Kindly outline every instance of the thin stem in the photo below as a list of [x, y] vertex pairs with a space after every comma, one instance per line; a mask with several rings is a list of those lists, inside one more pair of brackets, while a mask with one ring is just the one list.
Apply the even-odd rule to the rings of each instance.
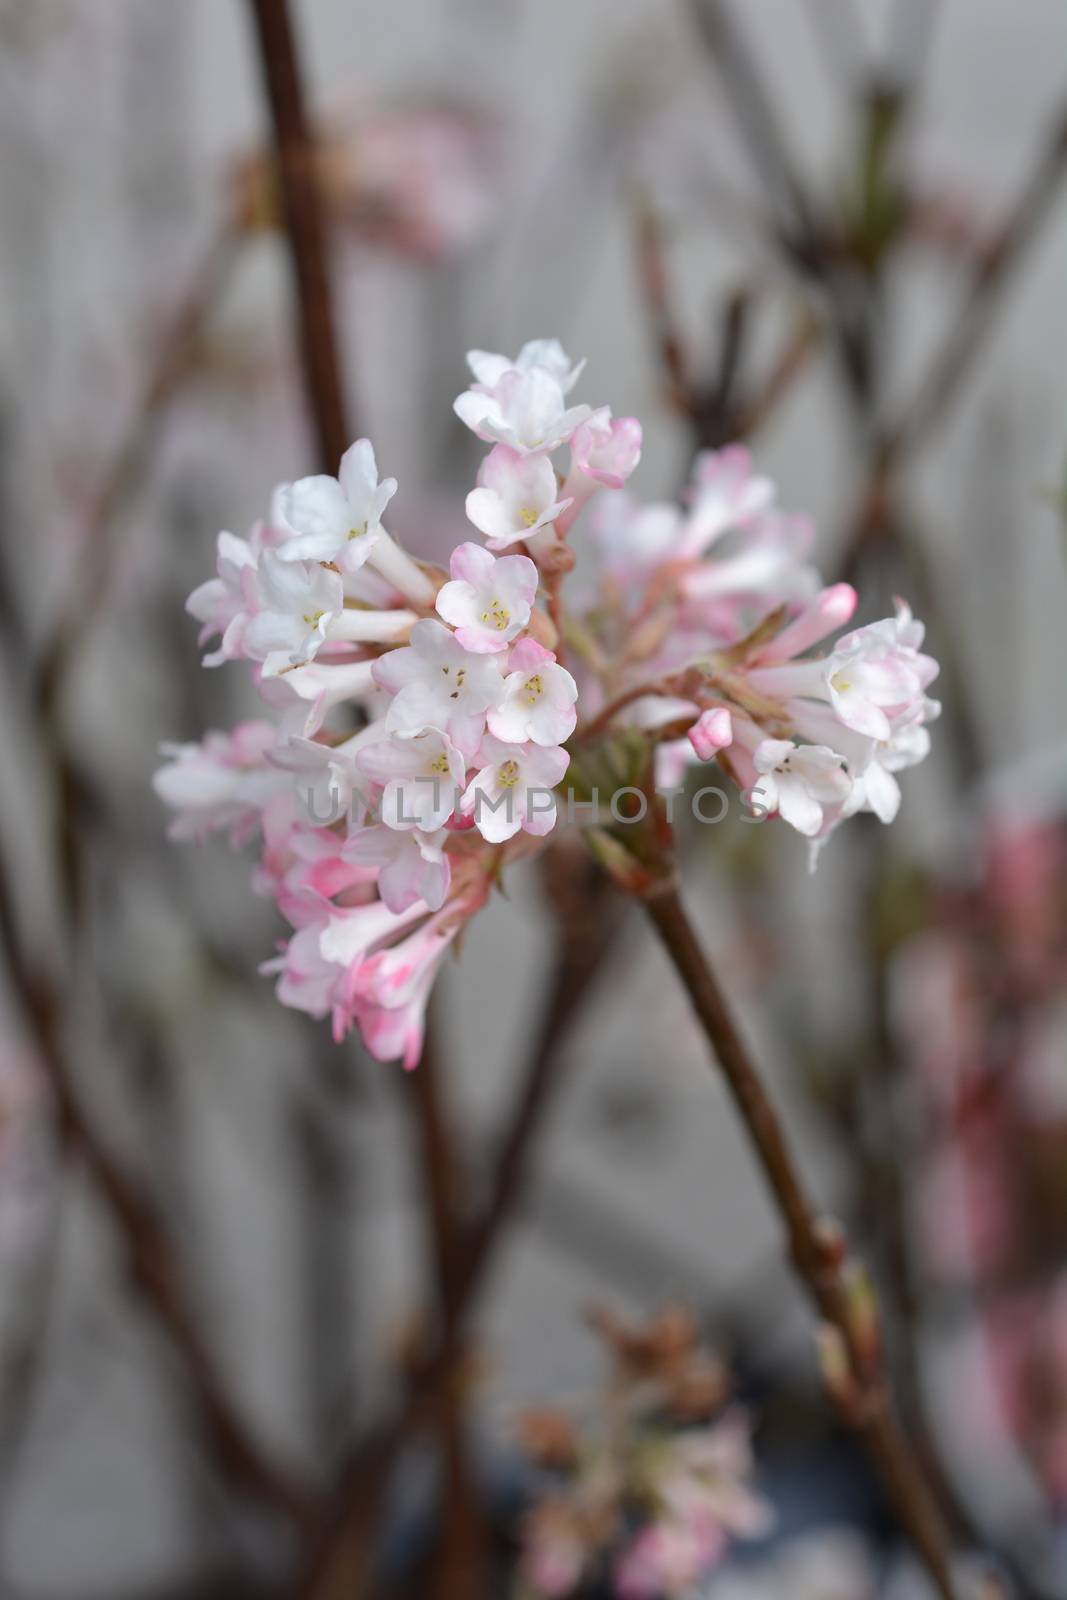
[[326, 251], [326, 230], [320, 196], [316, 150], [307, 112], [295, 42], [286, 0], [250, 0], [263, 74], [273, 122], [280, 189], [295, 280], [303, 371], [321, 470], [333, 474], [352, 437], [346, 414], [337, 352], [336, 327]]
[[185, 379], [211, 312], [217, 304], [237, 254], [237, 237], [229, 220], [220, 229], [194, 273], [192, 281], [163, 332], [131, 416], [131, 424], [91, 503], [74, 585], [65, 600], [56, 623], [40, 655], [36, 673], [36, 697], [39, 714], [49, 725], [57, 719], [64, 686], [91, 629], [98, 619], [120, 552], [121, 512], [139, 482], [169, 402]]
[[778, 120], [776, 109], [751, 52], [728, 6], [720, 0], [692, 0], [691, 11], [698, 34], [716, 68], [722, 88], [760, 178], [769, 193], [777, 195], [804, 243], [810, 243], [816, 234], [815, 221], [805, 187], [794, 165], [786, 136]]
[[[418, 1169], [423, 1176], [429, 1223], [430, 1254], [437, 1286], [441, 1325], [448, 1330], [457, 1319], [457, 1272], [462, 1236], [462, 1211], [466, 1184], [438, 1055], [432, 1044], [438, 1033], [436, 1022], [431, 1028], [418, 1070], [403, 1077], [418, 1143]], [[485, 1587], [486, 1536], [472, 1463], [461, 1366], [441, 1396], [439, 1426], [442, 1486], [436, 1543], [427, 1556], [425, 1578], [429, 1600], [451, 1600], [452, 1595], [481, 1592]]]
[[304, 1492], [263, 1453], [236, 1412], [212, 1355], [199, 1332], [185, 1298], [180, 1263], [165, 1225], [149, 1198], [106, 1147], [88, 1116], [69, 1070], [61, 1036], [62, 999], [49, 978], [29, 968], [15, 925], [10, 883], [0, 883], [0, 932], [13, 989], [18, 994], [54, 1096], [61, 1137], [85, 1162], [123, 1242], [132, 1286], [165, 1332], [179, 1357], [196, 1401], [201, 1420], [225, 1476], [303, 1527], [310, 1523], [310, 1507]]
[[688, 994], [742, 1118], [785, 1225], [794, 1265], [819, 1315], [839, 1333], [850, 1358], [852, 1380], [860, 1391], [861, 1406], [848, 1412], [882, 1478], [903, 1527], [928, 1570], [943, 1600], [952, 1600], [950, 1544], [934, 1500], [894, 1416], [880, 1363], [872, 1362], [870, 1350], [858, 1342], [845, 1275], [845, 1249], [839, 1234], [821, 1219], [805, 1187], [781, 1121], [736, 1026], [713, 971], [689, 923], [672, 880], [660, 881], [641, 898]]
[[527, 1181], [530, 1155], [545, 1119], [566, 1055], [562, 1047], [570, 1025], [603, 962], [619, 925], [607, 912], [613, 890], [604, 875], [587, 860], [577, 860], [562, 848], [545, 856], [548, 900], [556, 912], [560, 933], [557, 963], [543, 1012], [544, 1024], [535, 1044], [495, 1162], [489, 1194], [476, 1222], [468, 1229], [453, 1282], [453, 1316], [414, 1375], [395, 1412], [365, 1434], [352, 1451], [304, 1575], [295, 1592], [304, 1600], [360, 1600], [362, 1590], [353, 1587], [347, 1575], [373, 1536], [380, 1489], [402, 1446], [413, 1433], [432, 1422], [443, 1389], [449, 1384], [465, 1349], [469, 1320], [498, 1245]]
[[652, 202], [642, 197], [637, 204], [635, 222], [635, 251], [639, 286], [643, 300], [648, 324], [653, 337], [666, 383], [668, 402], [676, 409], [692, 417], [694, 413], [693, 384], [684, 339], [674, 313], [661, 226]]
[[1067, 109], [1059, 110], [1051, 135], [1038, 153], [1033, 168], [1008, 213], [981, 255], [955, 322], [912, 404], [907, 407], [885, 448], [896, 454], [907, 444], [925, 437], [953, 400], [963, 378], [979, 351], [1001, 296], [1051, 212], [1067, 172]]
[[898, 420], [883, 430], [873, 442], [867, 471], [839, 565], [844, 576], [853, 574], [866, 550], [886, 537], [890, 529], [891, 480], [905, 458], [929, 440], [932, 429], [950, 412], [963, 380], [981, 352], [998, 307], [1018, 269], [1052, 211], [1067, 172], [1067, 108], [1061, 107], [1054, 120], [1052, 133], [1037, 155], [1032, 169], [1003, 220], [981, 252], [955, 318], [911, 402], [901, 410]]
[[593, 740], [605, 732], [618, 714], [635, 701], [649, 695], [660, 695], [672, 693], [671, 680], [659, 679], [633, 685], [610, 701], [596, 716], [578, 730], [576, 737], [583, 742]]
[[811, 359], [820, 347], [823, 339], [823, 329], [819, 319], [810, 313], [804, 313], [798, 319], [758, 389], [748, 395], [738, 407], [734, 421], [733, 434], [737, 439], [747, 439], [763, 427], [790, 391], [795, 382], [806, 370]]
[[[10, 875], [0, 865], [0, 935], [11, 982], [51, 1084], [63, 1141], [85, 1162], [124, 1246], [132, 1286], [167, 1335], [193, 1391], [201, 1420], [224, 1476], [303, 1527], [309, 1521], [309, 1504], [303, 1490], [263, 1452], [243, 1422], [187, 1303], [180, 1261], [164, 1222], [149, 1196], [110, 1151], [95, 1128], [75, 1084], [63, 1036], [64, 994], [53, 975], [30, 959], [19, 931]], [[39, 730], [55, 807], [55, 853], [74, 961], [77, 952], [83, 854], [76, 818], [86, 792], [61, 728], [62, 691], [104, 596], [118, 550], [118, 513], [141, 472], [167, 402], [185, 375], [196, 343], [234, 258], [236, 239], [229, 224], [218, 234], [164, 335], [147, 376], [135, 422], [93, 502], [76, 600], [69, 601], [43, 652], [36, 685]]]

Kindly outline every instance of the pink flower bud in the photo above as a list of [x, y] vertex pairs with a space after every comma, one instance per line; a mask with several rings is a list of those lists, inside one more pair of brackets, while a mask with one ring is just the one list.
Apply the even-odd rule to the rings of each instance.
[[688, 738], [699, 760], [711, 761], [718, 752], [730, 746], [733, 740], [732, 720], [729, 711], [724, 707], [717, 707], [704, 711], [688, 732]]

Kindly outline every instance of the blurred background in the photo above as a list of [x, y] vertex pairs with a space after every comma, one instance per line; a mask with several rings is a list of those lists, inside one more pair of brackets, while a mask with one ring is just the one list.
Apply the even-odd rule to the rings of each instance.
[[[873, 1482], [822, 1396], [809, 1319], [759, 1175], [664, 957], [563, 838], [479, 918], [440, 987], [434, 1071], [419, 1088], [276, 1002], [257, 968], [283, 931], [236, 853], [171, 845], [150, 782], [161, 742], [228, 726], [255, 704], [243, 672], [203, 673], [184, 597], [213, 569], [216, 530], [246, 531], [276, 482], [315, 470], [255, 34], [242, 0], [0, 0], [0, 569], [4, 978], [0, 1017], [0, 1593], [18, 1597], [325, 1595], [305, 1573], [304, 1540], [351, 1450], [401, 1393], [434, 1297], [426, 1224], [427, 1126], [446, 1128], [455, 1210], [473, 1216], [489, 1194], [516, 1097], [539, 1069], [537, 1117], [472, 1325], [463, 1380], [386, 1461], [357, 1535], [350, 1594], [511, 1595], [522, 1512], [543, 1490], [515, 1418], [545, 1401], [587, 1414], [606, 1362], [586, 1315], [595, 1302], [638, 1320], [683, 1301], [730, 1371], [755, 1427], [757, 1484], [778, 1513], [774, 1534], [726, 1553], [699, 1593], [715, 1600], [898, 1600], [924, 1590]], [[684, 839], [684, 892], [789, 1118], [818, 1200], [843, 1218], [882, 1295], [888, 1355], [904, 1418], [935, 1479], [971, 1582], [1039, 1600], [1067, 1594], [1067, 587], [1064, 517], [1067, 450], [1067, 15], [1058, 0], [691, 0], [401, 0], [291, 0], [314, 118], [349, 413], [400, 485], [390, 526], [416, 553], [439, 560], [458, 539], [479, 448], [451, 414], [469, 346], [507, 351], [551, 334], [589, 362], [590, 393], [645, 424], [639, 496], [675, 496], [696, 449], [746, 437], [788, 507], [816, 515], [822, 571], [857, 582], [865, 622], [903, 592], [928, 623], [946, 711], [892, 831], [860, 818], [810, 876], [797, 838], [729, 822]]]

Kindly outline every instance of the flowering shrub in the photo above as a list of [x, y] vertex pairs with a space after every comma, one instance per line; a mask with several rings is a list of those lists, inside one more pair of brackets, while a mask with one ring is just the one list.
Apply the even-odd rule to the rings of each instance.
[[[888, 823], [900, 803], [896, 773], [927, 754], [936, 663], [921, 651], [923, 628], [900, 601], [894, 617], [852, 630], [817, 656], [810, 653], [851, 621], [857, 596], [846, 583], [824, 588], [810, 563], [811, 523], [777, 508], [775, 490], [739, 445], [700, 455], [682, 502], [637, 506], [623, 490], [641, 455], [641, 424], [570, 400], [581, 372], [554, 339], [529, 342], [516, 358], [471, 351], [472, 385], [454, 402], [457, 415], [489, 448], [465, 507], [484, 543], [461, 543], [446, 574], [409, 558], [382, 525], [397, 482], [379, 477], [372, 445], [361, 439], [346, 452], [337, 477], [313, 476], [275, 489], [269, 515], [244, 538], [219, 534], [216, 575], [189, 596], [209, 665], [246, 660], [273, 718], [208, 736], [202, 744], [168, 748], [155, 788], [175, 813], [172, 835], [188, 839], [223, 829], [237, 844], [259, 835], [256, 889], [273, 896], [293, 932], [278, 957], [266, 963], [282, 1003], [331, 1020], [338, 1039], [355, 1023], [374, 1056], [415, 1066], [421, 1049], [426, 1001], [443, 957], [509, 862], [533, 850], [557, 823], [556, 795], [569, 771], [578, 793], [600, 795], [601, 774], [644, 791], [679, 785], [688, 765], [715, 760], [734, 779], [753, 818], [776, 815], [819, 847], [847, 816], [868, 809]], [[568, 539], [587, 504], [595, 577], [565, 584], [575, 562]], [[570, 464], [561, 476], [552, 457], [566, 445]]]
[[701, 1347], [694, 1319], [682, 1307], [669, 1307], [642, 1327], [633, 1327], [602, 1311], [593, 1319], [610, 1357], [610, 1375], [597, 1416], [581, 1429], [565, 1413], [544, 1409], [520, 1417], [520, 1438], [529, 1456], [550, 1474], [555, 1486], [531, 1510], [524, 1521], [518, 1590], [524, 1600], [556, 1600], [590, 1591], [611, 1574], [610, 1592], [626, 1600], [656, 1600], [692, 1594], [694, 1585], [724, 1558], [733, 1539], [757, 1537], [770, 1526], [770, 1507], [751, 1488], [753, 1462], [747, 1414], [729, 1402], [729, 1380], [722, 1363]]

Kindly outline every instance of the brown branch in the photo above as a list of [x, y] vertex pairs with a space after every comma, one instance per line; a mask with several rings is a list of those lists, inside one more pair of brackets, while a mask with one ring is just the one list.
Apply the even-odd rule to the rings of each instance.
[[733, 434], [738, 439], [747, 439], [762, 429], [803, 373], [822, 342], [823, 332], [819, 319], [809, 312], [800, 315], [760, 386], [747, 397], [737, 409]]
[[186, 377], [205, 326], [226, 281], [237, 252], [237, 240], [231, 223], [226, 221], [212, 241], [187, 290], [162, 335], [132, 415], [130, 427], [93, 500], [77, 565], [76, 581], [66, 599], [37, 665], [35, 695], [38, 712], [46, 726], [56, 723], [64, 686], [91, 628], [95, 625], [112, 579], [120, 548], [120, 513], [142, 477], [146, 461], [154, 445], [167, 404]]
[[998, 229], [980, 253], [971, 280], [954, 321], [911, 402], [873, 442], [871, 459], [839, 568], [845, 576], [853, 574], [866, 549], [884, 537], [892, 519], [889, 512], [891, 479], [903, 460], [928, 439], [931, 432], [949, 410], [962, 381], [982, 351], [1001, 299], [1052, 210], [1067, 172], [1067, 109], [1060, 109], [1050, 137], [1038, 153], [1033, 168]]
[[393, 1414], [376, 1425], [356, 1444], [339, 1479], [332, 1504], [312, 1550], [304, 1580], [294, 1591], [304, 1600], [360, 1600], [348, 1577], [375, 1533], [379, 1492], [403, 1444], [416, 1432], [432, 1422], [444, 1387], [449, 1384], [465, 1349], [469, 1321], [506, 1224], [520, 1198], [528, 1173], [530, 1154], [552, 1100], [552, 1092], [567, 1056], [561, 1045], [615, 936], [619, 920], [610, 916], [611, 888], [601, 871], [559, 845], [544, 858], [549, 902], [555, 907], [560, 929], [559, 951], [550, 994], [541, 1012], [543, 1021], [494, 1166], [489, 1195], [476, 1223], [467, 1232], [453, 1286], [453, 1317], [411, 1377], [407, 1393]]
[[[90, 1119], [75, 1086], [62, 1036], [62, 995], [48, 973], [34, 969], [22, 949], [9, 883], [1, 893], [0, 931], [13, 983], [51, 1084], [63, 1137], [87, 1165], [124, 1247], [131, 1283], [180, 1359], [203, 1427], [225, 1479], [299, 1525], [307, 1527], [311, 1508], [304, 1491], [263, 1452], [234, 1407], [222, 1377], [185, 1300], [179, 1259], [163, 1220], [150, 1197], [107, 1148]], [[72, 938], [79, 921], [82, 852], [74, 820], [84, 792], [61, 726], [63, 691], [107, 592], [119, 550], [120, 513], [141, 476], [168, 403], [184, 379], [204, 327], [235, 259], [237, 239], [229, 222], [217, 235], [160, 341], [131, 428], [92, 503], [76, 595], [70, 596], [42, 654], [35, 688], [39, 734], [51, 778], [55, 816], [55, 852]]]
[[6, 872], [0, 887], [0, 933], [13, 989], [19, 998], [54, 1096], [61, 1137], [85, 1162], [113, 1220], [125, 1250], [132, 1285], [169, 1340], [183, 1365], [205, 1434], [212, 1441], [223, 1476], [302, 1527], [309, 1525], [310, 1507], [304, 1492], [264, 1454], [235, 1410], [211, 1354], [191, 1316], [183, 1293], [180, 1263], [163, 1222], [150, 1199], [107, 1148], [86, 1113], [70, 1073], [61, 1035], [62, 997], [48, 977], [29, 967], [15, 924], [14, 901]]
[[634, 237], [638, 284], [666, 385], [666, 398], [671, 407], [694, 419], [694, 391], [684, 339], [674, 313], [660, 220], [651, 201], [641, 199], [636, 208]]
[[[432, 1261], [442, 1328], [451, 1329], [461, 1309], [457, 1299], [457, 1276], [463, 1233], [463, 1208], [466, 1184], [434, 1040], [438, 1028], [431, 1028], [418, 1070], [403, 1077], [418, 1143], [419, 1168], [426, 1191]], [[462, 1361], [441, 1393], [439, 1428], [443, 1484], [435, 1545], [427, 1556], [424, 1580], [429, 1600], [450, 1600], [454, 1595], [483, 1593], [486, 1583], [486, 1531], [478, 1502], [477, 1485], [472, 1473]]]
[[921, 1471], [899, 1427], [891, 1405], [880, 1358], [858, 1337], [845, 1273], [846, 1249], [838, 1230], [820, 1217], [806, 1190], [782, 1124], [734, 1022], [718, 983], [689, 923], [672, 880], [660, 880], [642, 896], [647, 911], [688, 994], [749, 1135], [787, 1232], [793, 1263], [819, 1315], [838, 1333], [850, 1366], [849, 1379], [856, 1392], [856, 1402], [844, 1407], [846, 1419], [856, 1428], [883, 1481], [900, 1521], [944, 1600], [953, 1600], [949, 1539]]
[[[0, 870], [0, 934], [13, 987], [51, 1084], [63, 1139], [85, 1162], [122, 1241], [133, 1288], [162, 1329], [179, 1358], [193, 1394], [203, 1430], [212, 1443], [224, 1477], [299, 1525], [307, 1526], [310, 1506], [302, 1489], [261, 1450], [234, 1407], [217, 1366], [192, 1317], [184, 1295], [179, 1258], [155, 1204], [107, 1148], [85, 1110], [71, 1073], [63, 1036], [63, 994], [45, 968], [36, 969], [22, 946], [9, 874]], [[62, 730], [62, 692], [108, 587], [118, 550], [118, 514], [143, 470], [166, 405], [188, 370], [190, 357], [234, 257], [236, 241], [228, 225], [217, 236], [162, 339], [148, 375], [135, 421], [92, 506], [77, 595], [70, 598], [44, 651], [36, 683], [39, 734], [50, 779], [55, 817], [54, 844], [67, 923], [73, 945], [80, 922], [82, 849], [75, 820], [87, 794]]]
[[779, 124], [775, 108], [748, 46], [727, 5], [720, 0], [692, 0], [690, 8], [698, 35], [706, 47], [735, 120], [767, 192], [780, 198], [803, 246], [810, 246], [817, 233], [808, 195], [793, 162], [786, 136]]
[[608, 731], [615, 717], [635, 701], [650, 695], [677, 693], [677, 688], [672, 679], [660, 678], [639, 683], [618, 694], [593, 717], [578, 729], [575, 738], [584, 743], [592, 741]]
[[315, 146], [307, 113], [295, 41], [285, 0], [250, 0], [261, 64], [273, 122], [280, 190], [295, 281], [303, 371], [321, 471], [333, 474], [352, 437], [346, 415], [337, 350], [336, 327], [327, 260], [326, 231], [320, 197]]
[[952, 401], [964, 376], [977, 357], [1003, 293], [1048, 219], [1067, 172], [1067, 108], [1058, 114], [1052, 134], [1037, 155], [1034, 166], [1012, 206], [977, 261], [972, 280], [956, 318], [917, 395], [903, 413], [895, 429], [882, 444], [882, 455], [896, 456], [918, 439], [925, 438]]

